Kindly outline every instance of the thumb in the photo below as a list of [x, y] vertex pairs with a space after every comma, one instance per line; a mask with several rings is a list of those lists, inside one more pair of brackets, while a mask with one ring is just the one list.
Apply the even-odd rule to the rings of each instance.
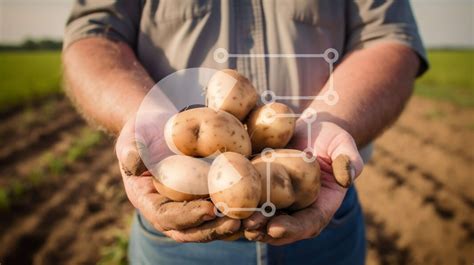
[[329, 157], [332, 162], [331, 164], [334, 177], [339, 185], [345, 188], [349, 187], [357, 176], [361, 173], [364, 165], [356, 144], [352, 136], [346, 131], [334, 123], [328, 122], [321, 122], [317, 128], [318, 132], [315, 144], [315, 150], [317, 154], [323, 154], [323, 157]]
[[358, 175], [362, 172], [363, 166], [363, 161], [358, 150], [354, 140], [346, 131], [333, 138], [333, 142], [329, 146], [328, 153], [332, 161], [332, 166], [333, 174], [335, 178], [337, 183], [344, 188], [348, 188], [353, 182]]
[[116, 147], [116, 154], [119, 161], [122, 166], [124, 173], [129, 176], [138, 176], [145, 172], [147, 169], [141, 157], [139, 152], [140, 148], [143, 148], [143, 144], [137, 141], [136, 141], [134, 132], [135, 124], [134, 119], [125, 124], [117, 140]]

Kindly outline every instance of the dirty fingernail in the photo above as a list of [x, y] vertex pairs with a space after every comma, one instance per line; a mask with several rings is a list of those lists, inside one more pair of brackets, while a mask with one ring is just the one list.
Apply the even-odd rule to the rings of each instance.
[[334, 176], [336, 181], [341, 187], [348, 188], [352, 183], [355, 177], [355, 171], [351, 163], [349, 156], [342, 154], [341, 153], [332, 163], [332, 167]]

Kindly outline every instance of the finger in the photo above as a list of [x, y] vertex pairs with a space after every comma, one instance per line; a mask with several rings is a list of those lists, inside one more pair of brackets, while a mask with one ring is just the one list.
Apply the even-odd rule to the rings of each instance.
[[296, 241], [313, 237], [318, 235], [330, 220], [330, 215], [324, 213], [313, 205], [313, 206], [297, 212], [291, 215], [280, 215], [275, 217], [270, 220], [267, 226], [267, 233], [270, 238], [265, 242], [275, 245], [281, 245], [291, 243]]
[[127, 195], [132, 203], [143, 215], [146, 219], [154, 225], [156, 229], [160, 230], [185, 229], [197, 226], [204, 222], [215, 218], [214, 206], [211, 202], [204, 200], [199, 200], [188, 202], [174, 202], [158, 193], [154, 187], [152, 177], [148, 177], [124, 176], [124, 184]]
[[[348, 168], [347, 173], [352, 182], [362, 171], [363, 167], [363, 161], [358, 150], [356, 145], [353, 139], [349, 134], [345, 133], [341, 133], [332, 139], [328, 152], [333, 162], [337, 160], [338, 164]], [[344, 174], [345, 169], [341, 170], [337, 170], [339, 174]]]
[[256, 230], [246, 230], [244, 231], [244, 235], [247, 240], [254, 241], [266, 242], [270, 240], [271, 238], [270, 236], [266, 234], [266, 229], [264, 226], [263, 228]]
[[215, 218], [214, 206], [212, 202], [204, 200], [194, 200], [196, 201], [184, 202], [168, 202], [161, 205], [156, 213], [156, 222], [159, 223], [163, 230], [181, 230], [186, 229], [200, 225], [204, 222], [211, 220]]
[[242, 223], [243, 227], [247, 230], [256, 230], [261, 228], [262, 227], [266, 226], [267, 222], [268, 222], [269, 218], [264, 216], [260, 211], [253, 213], [251, 216], [246, 219], [244, 219]]
[[267, 231], [268, 235], [275, 239], [286, 238], [291, 238], [297, 236], [302, 235], [302, 230], [304, 228], [300, 222], [290, 215], [282, 215], [274, 217], [270, 220], [268, 224]]
[[235, 233], [229, 236], [222, 238], [222, 240], [227, 241], [234, 241], [239, 239], [244, 236], [244, 232], [240, 230]]
[[172, 230], [163, 232], [168, 236], [179, 242], [208, 242], [214, 240], [221, 239], [233, 234], [234, 233], [239, 230], [241, 224], [240, 220], [232, 219], [228, 217], [222, 217], [205, 223], [198, 227], [192, 228], [185, 230]]
[[140, 156], [139, 148], [143, 148], [143, 144], [138, 143], [135, 139], [135, 120], [130, 120], [132, 121], [126, 123], [119, 136], [117, 140], [116, 149], [116, 154], [121, 164], [122, 169], [127, 176], [140, 176], [143, 172], [147, 170]]

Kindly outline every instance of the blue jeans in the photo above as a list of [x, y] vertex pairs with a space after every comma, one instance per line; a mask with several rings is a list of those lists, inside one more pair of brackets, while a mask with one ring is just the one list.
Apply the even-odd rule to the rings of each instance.
[[272, 246], [264, 243], [252, 242], [242, 239], [235, 241], [215, 241], [207, 243], [177, 243], [157, 231], [138, 213], [135, 216], [132, 226], [129, 248], [129, 258], [130, 264], [174, 264], [196, 264], [200, 265], [225, 264], [296, 264], [364, 265], [365, 260], [366, 247], [364, 222], [362, 213], [355, 188], [351, 187], [348, 191], [343, 203], [336, 213], [332, 221], [317, 237], [282, 246]]

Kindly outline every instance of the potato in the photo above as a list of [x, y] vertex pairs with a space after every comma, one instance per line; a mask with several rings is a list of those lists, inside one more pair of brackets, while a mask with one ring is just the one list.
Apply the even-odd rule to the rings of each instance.
[[[252, 163], [260, 174], [263, 186], [267, 186], [267, 180], [266, 163], [270, 163], [271, 188], [270, 193], [270, 201], [275, 204], [277, 209], [287, 208], [293, 210], [297, 210], [305, 208], [312, 204], [316, 200], [320, 190], [320, 168], [318, 163], [315, 159], [313, 162], [306, 161], [301, 157], [297, 157], [294, 155], [304, 155], [302, 151], [290, 149], [277, 149], [273, 155], [276, 155], [271, 162], [265, 162], [261, 155], [252, 160]], [[260, 203], [265, 202], [267, 198], [265, 193], [261, 194]], [[296, 157], [285, 157], [285, 155], [290, 155]], [[264, 155], [271, 155], [270, 153]], [[289, 176], [289, 182], [287, 178]]]
[[254, 166], [258, 171], [261, 178], [262, 191], [259, 205], [264, 204], [267, 200], [267, 186], [270, 182], [270, 201], [274, 204], [277, 209], [287, 208], [295, 202], [295, 196], [290, 176], [284, 167], [280, 164], [272, 163], [270, 167], [270, 179], [268, 179], [266, 168], [266, 163], [260, 157], [251, 161]]
[[205, 157], [214, 155], [218, 152], [232, 151], [247, 156], [251, 154], [251, 145], [248, 133], [240, 121], [236, 118], [227, 112], [214, 110], [205, 107], [186, 110], [175, 115], [169, 119], [165, 126], [165, 139], [168, 146], [171, 150], [177, 154], [182, 154], [195, 157]]
[[153, 182], [155, 187], [159, 193], [174, 201], [189, 201], [201, 198], [209, 197], [208, 184], [207, 176], [210, 168], [210, 164], [203, 160], [187, 156], [179, 155], [174, 155], [166, 158], [159, 163], [152, 171], [154, 177]]
[[218, 209], [227, 216], [237, 219], [243, 219], [248, 217], [254, 212], [251, 210], [244, 209], [234, 210], [230, 208], [256, 208], [260, 200], [262, 190], [260, 176], [249, 160], [240, 154], [233, 152], [227, 152], [218, 156], [211, 165], [208, 177], [208, 185], [211, 199]]
[[258, 99], [258, 95], [254, 87], [248, 79], [234, 70], [230, 69], [227, 69], [216, 72], [210, 79], [207, 87], [206, 102], [207, 106], [215, 110], [222, 110], [230, 113], [242, 121], [255, 106]]
[[[289, 115], [293, 114], [293, 112], [289, 107], [281, 103], [272, 103], [259, 107], [252, 111], [247, 122], [247, 128], [252, 144], [253, 154], [261, 151], [266, 147], [275, 149], [278, 148], [284, 148], [288, 143], [293, 135], [295, 128], [295, 117]], [[288, 114], [288, 116], [275, 116], [279, 114]]]

